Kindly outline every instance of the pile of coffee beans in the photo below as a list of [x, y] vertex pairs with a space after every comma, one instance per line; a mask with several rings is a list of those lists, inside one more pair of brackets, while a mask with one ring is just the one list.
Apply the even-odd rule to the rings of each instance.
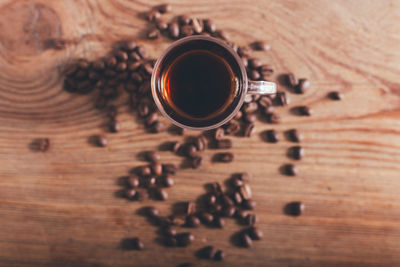
[[[65, 68], [64, 90], [76, 94], [92, 94], [95, 98], [94, 105], [108, 117], [108, 132], [117, 133], [122, 130], [118, 118], [117, 98], [121, 96], [129, 99], [129, 106], [149, 133], [157, 133], [168, 129], [181, 136], [185, 135], [185, 130], [176, 126], [170, 127], [158, 119], [160, 115], [152, 99], [150, 82], [155, 60], [150, 58], [146, 48], [133, 40], [125, 40], [116, 44], [110, 53], [91, 62], [85, 59], [79, 59]], [[156, 225], [163, 244], [167, 246], [186, 247], [196, 239], [187, 229], [204, 225], [208, 227], [223, 228], [225, 224], [225, 219], [232, 218], [245, 227], [236, 234], [236, 245], [251, 248], [253, 241], [262, 239], [263, 234], [256, 226], [258, 218], [253, 211], [256, 206], [249, 184], [250, 174], [245, 172], [232, 175], [226, 188], [217, 182], [208, 185], [208, 192], [200, 198], [202, 202], [185, 202], [181, 213], [164, 216], [154, 207], [144, 207], [142, 213], [152, 225]], [[170, 143], [169, 151], [184, 158], [185, 166], [195, 169], [200, 168], [203, 163], [202, 152], [206, 149], [230, 149], [234, 144], [227, 136], [252, 137], [256, 131], [256, 121], [274, 124], [282, 123], [277, 107], [291, 104], [287, 92], [280, 91], [276, 94], [267, 96], [253, 95], [246, 96], [244, 104], [232, 120], [217, 129], [186, 138], [185, 141], [174, 141]], [[264, 63], [255, 56], [254, 51], [268, 51], [272, 48], [265, 41], [256, 41], [247, 45], [239, 45], [232, 41], [228, 32], [217, 28], [216, 24], [211, 19], [193, 18], [182, 14], [166, 21], [164, 14], [172, 12], [172, 6], [164, 3], [141, 15], [150, 22], [151, 27], [145, 36], [149, 39], [166, 38], [173, 41], [186, 36], [197, 35], [211, 36], [226, 42], [239, 55], [245, 66], [249, 78], [253, 80], [269, 80], [274, 71], [273, 65]], [[169, 199], [166, 188], [174, 185], [173, 175], [178, 171], [178, 167], [170, 163], [161, 163], [161, 157], [158, 151], [143, 151], [142, 156], [149, 163], [134, 168], [130, 174], [123, 178], [122, 196], [131, 201], [144, 201], [150, 198], [162, 201]], [[304, 135], [297, 129], [290, 129], [282, 133], [270, 128], [261, 134], [266, 142], [277, 143], [284, 137], [290, 142], [301, 143]], [[284, 74], [284, 85], [290, 93], [305, 94], [310, 87], [310, 81], [304, 77], [299, 79], [292, 73]], [[210, 245], [198, 251], [198, 257], [219, 261], [225, 258], [225, 252]], [[289, 202], [284, 209], [284, 213], [291, 216], [300, 216], [305, 206], [300, 202]], [[145, 247], [138, 237], [122, 239], [122, 248], [141, 250]], [[297, 144], [287, 150], [287, 157], [297, 162], [304, 157], [304, 148]], [[215, 152], [213, 158], [215, 162], [229, 163], [235, 160], [232, 152]], [[299, 173], [294, 163], [285, 163], [280, 168], [282, 174], [294, 176]], [[292, 113], [299, 116], [312, 116], [312, 109], [307, 106], [298, 106], [291, 109]], [[94, 144], [103, 148], [109, 144], [106, 135], [100, 134], [92, 137]], [[339, 92], [333, 91], [326, 96], [333, 100], [341, 100], [344, 96]], [[50, 144], [49, 139], [43, 139], [39, 150], [47, 151]], [[181, 233], [176, 229], [185, 228]]]

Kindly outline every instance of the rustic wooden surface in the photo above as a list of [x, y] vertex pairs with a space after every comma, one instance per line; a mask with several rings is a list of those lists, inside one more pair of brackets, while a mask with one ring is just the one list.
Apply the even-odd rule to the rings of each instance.
[[[169, 190], [170, 198], [167, 202], [132, 203], [116, 197], [118, 177], [126, 175], [133, 166], [144, 163], [135, 156], [140, 151], [155, 148], [162, 142], [181, 139], [168, 133], [146, 134], [124, 107], [119, 118], [122, 123], [122, 133], [108, 135], [110, 144], [106, 149], [90, 146], [88, 136], [103, 132], [104, 116], [94, 109], [92, 96], [78, 96], [62, 91], [60, 69], [72, 59], [82, 57], [95, 58], [108, 50], [111, 43], [122, 38], [142, 36], [147, 24], [137, 16], [159, 2], [151, 0], [20, 1], [2, 0], [0, 4], [0, 266], [175, 266], [179, 263], [191, 262], [204, 266], [400, 266], [400, 50], [400, 2], [395, 0], [285, 1], [218, 0], [208, 1], [173, 0], [174, 14], [186, 13], [192, 16], [215, 19], [218, 27], [226, 29], [240, 45], [258, 39], [269, 41], [273, 49], [268, 53], [259, 53], [260, 58], [275, 65], [277, 73], [291, 71], [312, 81], [312, 88], [304, 95], [291, 95], [292, 104], [280, 110], [284, 123], [274, 126], [257, 122], [257, 132], [272, 128], [282, 131], [291, 128], [299, 128], [305, 135], [306, 158], [297, 163], [300, 173], [296, 178], [279, 175], [278, 166], [291, 161], [285, 155], [290, 143], [286, 141], [270, 144], [263, 142], [258, 134], [249, 139], [234, 137], [235, 164], [212, 164], [210, 159], [214, 151], [205, 151], [205, 165], [199, 170], [182, 170], [175, 178], [176, 186]], [[172, 203], [193, 199], [204, 192], [203, 184], [213, 181], [224, 181], [231, 173], [245, 170], [253, 173], [252, 188], [258, 205], [256, 209], [265, 237], [250, 249], [237, 248], [229, 242], [230, 236], [241, 228], [231, 220], [224, 230], [202, 228], [193, 230], [197, 241], [188, 248], [166, 248], [154, 242], [156, 229], [135, 213], [138, 208], [149, 204], [158, 206], [164, 214], [170, 213]], [[226, 250], [227, 259], [219, 263], [196, 259], [193, 252], [207, 243]], [[147, 248], [142, 252], [120, 250], [121, 238], [140, 235]], [[304, 215], [297, 218], [288, 217], [282, 213], [283, 204], [295, 200], [303, 201], [307, 207]], [[30, 150], [33, 139], [48, 136], [53, 144], [48, 154]], [[315, 110], [312, 117], [297, 117], [289, 113], [289, 107], [300, 103], [309, 105]], [[62, 37], [70, 41], [66, 49], [55, 50], [45, 46], [45, 39]], [[164, 39], [155, 41], [139, 41], [148, 46], [155, 58], [170, 42]], [[325, 95], [331, 90], [340, 90], [346, 98], [339, 102], [328, 100]], [[162, 152], [162, 161], [180, 163], [179, 158], [167, 152]]]

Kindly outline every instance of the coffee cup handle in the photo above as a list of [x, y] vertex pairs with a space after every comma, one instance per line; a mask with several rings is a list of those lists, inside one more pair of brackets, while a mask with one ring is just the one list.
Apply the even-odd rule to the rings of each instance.
[[277, 92], [276, 85], [274, 82], [260, 81], [253, 81], [249, 80], [248, 83], [247, 95], [248, 94], [256, 94], [265, 95], [276, 94]]

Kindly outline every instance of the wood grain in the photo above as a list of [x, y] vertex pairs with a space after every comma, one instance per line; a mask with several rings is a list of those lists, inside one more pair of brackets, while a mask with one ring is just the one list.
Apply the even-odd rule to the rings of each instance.
[[[168, 133], [148, 134], [123, 104], [120, 117], [122, 133], [108, 135], [110, 145], [106, 148], [93, 147], [88, 142], [88, 136], [103, 132], [104, 118], [93, 106], [93, 96], [76, 96], [61, 90], [63, 65], [79, 57], [95, 58], [106, 52], [115, 40], [143, 36], [147, 24], [137, 16], [159, 2], [152, 0], [19, 1], [1, 0], [0, 6], [0, 266], [175, 266], [179, 263], [192, 262], [199, 266], [211, 266], [215, 263], [195, 258], [194, 252], [208, 243], [225, 250], [228, 258], [218, 266], [400, 266], [400, 260], [400, 175], [400, 49], [400, 2], [395, 0], [281, 1], [220, 0], [208, 1], [171, 0], [175, 13], [204, 18], [213, 18], [219, 27], [227, 30], [240, 45], [262, 38], [273, 46], [271, 52], [257, 54], [261, 59], [274, 65], [278, 74], [291, 71], [312, 81], [311, 89], [304, 95], [291, 95], [292, 104], [280, 110], [283, 122], [279, 126], [257, 123], [257, 133], [273, 128], [280, 132], [295, 127], [304, 133], [306, 157], [296, 164], [300, 173], [296, 178], [279, 175], [278, 166], [291, 161], [284, 155], [291, 144], [284, 140], [276, 144], [264, 143], [258, 134], [250, 138], [234, 138], [235, 164], [211, 164], [212, 150], [205, 151], [205, 163], [201, 170], [183, 169], [175, 178], [176, 186], [169, 190], [170, 198], [167, 202], [132, 203], [116, 197], [118, 177], [126, 175], [133, 166], [145, 164], [136, 157], [139, 151], [156, 148], [163, 142], [181, 139]], [[223, 230], [205, 228], [195, 229], [196, 242], [188, 248], [179, 249], [163, 247], [154, 242], [156, 229], [134, 212], [144, 205], [157, 205], [164, 214], [169, 214], [172, 203], [193, 199], [204, 192], [203, 184], [213, 181], [225, 181], [232, 172], [249, 171], [255, 175], [251, 183], [258, 205], [256, 209], [265, 238], [250, 249], [237, 248], [229, 242], [230, 236], [241, 228], [231, 220]], [[305, 214], [297, 218], [286, 217], [281, 211], [286, 202], [301, 200], [306, 204]], [[140, 235], [147, 248], [142, 252], [120, 250], [120, 239]], [[52, 146], [46, 154], [30, 150], [31, 141], [41, 137], [51, 138]], [[314, 110], [313, 117], [305, 118], [292, 115], [288, 109], [299, 104], [309, 104]], [[170, 43], [165, 39], [154, 41], [139, 40], [149, 48], [155, 58]], [[60, 37], [68, 40], [68, 46], [60, 51], [45, 46], [46, 39]], [[343, 101], [333, 103], [325, 95], [332, 90], [341, 91], [345, 97]], [[180, 163], [180, 158], [162, 151], [162, 161]]]

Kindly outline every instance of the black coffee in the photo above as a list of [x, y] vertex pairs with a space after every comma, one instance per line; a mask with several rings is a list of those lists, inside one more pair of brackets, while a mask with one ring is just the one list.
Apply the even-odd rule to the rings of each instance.
[[236, 80], [231, 68], [223, 58], [207, 50], [192, 50], [181, 55], [174, 60], [166, 71], [163, 81], [163, 87], [167, 95], [167, 100], [172, 107], [184, 116], [199, 119], [206, 119], [219, 113], [231, 102], [236, 86]]

